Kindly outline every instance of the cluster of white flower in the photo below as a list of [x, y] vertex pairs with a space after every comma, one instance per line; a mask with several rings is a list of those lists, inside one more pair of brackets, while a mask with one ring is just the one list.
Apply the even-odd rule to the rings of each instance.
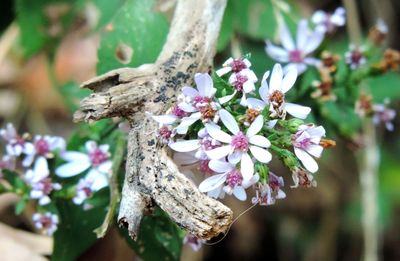
[[[57, 155], [63, 160], [67, 162], [56, 169], [54, 174], [60, 178], [65, 178], [77, 175], [86, 171], [87, 173], [78, 183], [75, 187], [75, 194], [72, 200], [77, 205], [81, 204], [96, 191], [108, 185], [108, 175], [111, 170], [111, 164], [108, 144], [97, 146], [96, 142], [92, 141], [87, 141], [85, 145], [88, 154], [72, 151], [66, 151], [66, 142], [62, 137], [37, 135], [32, 139], [29, 134], [19, 135], [12, 124], [7, 124], [5, 128], [0, 129], [0, 135], [5, 142], [4, 155], [0, 161], [0, 182], [3, 177], [3, 170], [13, 171], [18, 176], [20, 171], [24, 172], [19, 177], [23, 180], [29, 190], [28, 197], [33, 200], [36, 200], [43, 210], [51, 203], [51, 195], [53, 191], [62, 190], [61, 183], [53, 181], [58, 178], [51, 174], [49, 161]], [[58, 218], [55, 213], [48, 212], [44, 213], [34, 213], [33, 220], [37, 228], [42, 230], [50, 236], [57, 228]], [[17, 160], [21, 158], [20, 162]]]
[[298, 24], [296, 41], [294, 41], [285, 23], [283, 21], [280, 25], [279, 32], [280, 42], [283, 47], [276, 46], [267, 40], [265, 50], [268, 55], [275, 60], [282, 63], [287, 63], [284, 70], [287, 71], [291, 67], [296, 67], [299, 74], [302, 74], [307, 68], [307, 66], [313, 66], [318, 67], [320, 64], [320, 60], [316, 58], [312, 57], [312, 53], [318, 49], [324, 39], [324, 35], [333, 33], [336, 29], [338, 27], [344, 26], [346, 21], [345, 12], [345, 8], [339, 7], [331, 14], [319, 10], [314, 13], [311, 19], [315, 26], [315, 28], [310, 30], [307, 19], [302, 19]]
[[[247, 58], [234, 59], [230, 57], [216, 73], [219, 81], [214, 83], [212, 78], [207, 74], [195, 74], [196, 88], [190, 87], [184, 87], [176, 105], [168, 111], [167, 115], [150, 115], [153, 119], [159, 123], [158, 135], [161, 142], [165, 143], [176, 152], [175, 159], [179, 165], [196, 165], [198, 170], [205, 175], [205, 180], [199, 184], [199, 190], [215, 198], [223, 198], [225, 194], [233, 195], [238, 199], [243, 201], [247, 199], [246, 189], [255, 188], [256, 192], [253, 202], [262, 205], [274, 204], [276, 199], [281, 199], [285, 197], [285, 193], [281, 189], [283, 185], [283, 179], [270, 172], [268, 165], [272, 159], [271, 152], [275, 152], [279, 158], [284, 157], [279, 153], [280, 149], [292, 154], [292, 164], [287, 166], [294, 172], [301, 170], [306, 174], [302, 176], [294, 175], [295, 185], [307, 185], [304, 176], [312, 184], [312, 173], [317, 172], [318, 166], [314, 158], [319, 158], [323, 149], [320, 144], [321, 138], [326, 135], [323, 127], [303, 124], [303, 121], [312, 110], [308, 107], [286, 102], [285, 95], [295, 84], [297, 76], [297, 67], [290, 67], [285, 74], [280, 64], [276, 64], [271, 73], [266, 71], [261, 82], [261, 87], [256, 88], [257, 78], [251, 68], [251, 64]], [[296, 119], [297, 125], [289, 131], [285, 128], [292, 119], [288, 119], [287, 114]], [[289, 142], [282, 143], [283, 139]]]

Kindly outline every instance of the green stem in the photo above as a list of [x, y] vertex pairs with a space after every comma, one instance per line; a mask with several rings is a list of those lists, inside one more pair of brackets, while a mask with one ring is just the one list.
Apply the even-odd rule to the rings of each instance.
[[378, 260], [379, 225], [378, 224], [378, 172], [380, 160], [379, 150], [377, 144], [375, 127], [371, 119], [365, 119], [363, 124], [365, 148], [361, 153], [358, 161], [360, 176], [361, 195], [362, 215], [362, 220], [364, 239], [364, 245], [363, 260], [368, 261], [374, 261]]

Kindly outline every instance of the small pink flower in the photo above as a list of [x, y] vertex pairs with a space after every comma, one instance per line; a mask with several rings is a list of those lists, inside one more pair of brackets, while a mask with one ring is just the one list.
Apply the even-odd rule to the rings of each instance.
[[367, 60], [364, 54], [365, 51], [363, 47], [356, 47], [354, 44], [350, 45], [349, 51], [345, 53], [345, 56], [346, 62], [352, 70], [358, 69], [359, 68], [367, 63]]
[[195, 236], [191, 234], [187, 234], [184, 238], [183, 243], [188, 245], [194, 250], [192, 251], [196, 251], [200, 250], [200, 249], [205, 241], [201, 239], [200, 239]]
[[32, 143], [26, 143], [26, 147], [25, 145], [23, 152], [26, 155], [22, 163], [23, 167], [28, 167], [32, 165], [33, 162], [36, 157], [43, 157], [49, 159], [54, 157], [54, 152], [59, 151], [62, 153], [65, 149], [66, 144], [64, 139], [60, 137], [56, 137], [36, 135]]
[[241, 58], [237, 59], [230, 58], [224, 62], [222, 68], [217, 70], [216, 72], [218, 76], [222, 76], [230, 72], [237, 73], [241, 72], [242, 70], [249, 69], [251, 65], [250, 61], [249, 60], [245, 58]]
[[396, 111], [392, 109], [386, 107], [386, 104], [374, 104], [373, 107], [374, 114], [373, 117], [373, 121], [376, 126], [380, 123], [384, 123], [386, 128], [389, 132], [394, 130], [394, 126], [392, 122], [394, 119], [396, 115]]
[[316, 11], [313, 15], [311, 19], [314, 24], [316, 25], [317, 29], [318, 30], [332, 34], [336, 29], [338, 27], [344, 26], [346, 22], [346, 12], [344, 8], [342, 7], [338, 7], [334, 12], [333, 14], [327, 13], [321, 10]]
[[23, 152], [25, 148], [25, 146], [29, 145], [24, 138], [18, 135], [14, 127], [11, 123], [8, 123], [4, 129], [0, 129], [0, 135], [7, 143], [6, 147], [6, 151], [9, 156], [17, 157], [21, 155]]
[[35, 213], [32, 217], [34, 224], [37, 229], [42, 230], [43, 233], [49, 235], [47, 236], [52, 236], [57, 229], [58, 224], [59, 220], [57, 215], [50, 212], [45, 212], [47, 213]]
[[260, 184], [258, 189], [256, 192], [256, 197], [253, 197], [252, 202], [254, 204], [258, 204], [263, 206], [276, 204], [275, 203], [277, 198], [278, 199], [283, 199], [287, 196], [286, 195], [281, 189], [284, 185], [283, 178], [277, 176], [271, 172], [269, 172], [268, 179], [268, 183], [266, 184]]
[[323, 150], [323, 146], [319, 145], [321, 138], [325, 136], [325, 129], [321, 126], [316, 127], [313, 125], [300, 125], [298, 132], [293, 135], [292, 140], [295, 154], [303, 164], [306, 169], [312, 173], [315, 173], [318, 169], [318, 165], [312, 156], [319, 158]]

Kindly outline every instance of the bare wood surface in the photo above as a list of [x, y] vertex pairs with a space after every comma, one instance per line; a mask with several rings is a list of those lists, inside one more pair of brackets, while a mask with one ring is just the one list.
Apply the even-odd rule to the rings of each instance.
[[83, 83], [81, 87], [90, 89], [94, 91], [90, 96], [82, 100], [80, 110], [75, 113], [74, 121], [91, 121], [116, 116], [126, 117], [130, 121], [132, 128], [129, 135], [127, 165], [118, 222], [127, 227], [132, 238], [136, 237], [141, 219], [144, 213], [151, 210], [155, 203], [168, 213], [175, 222], [189, 232], [203, 239], [209, 239], [227, 230], [232, 221], [232, 211], [227, 207], [218, 201], [210, 198], [199, 192], [196, 186], [180, 172], [167, 153], [165, 146], [157, 141], [156, 134], [157, 124], [146, 116], [145, 111], [157, 114], [163, 114], [175, 101], [182, 86], [192, 84], [194, 74], [198, 72], [208, 72], [211, 66], [221, 22], [226, 4], [226, 0], [178, 0], [169, 34], [163, 49], [155, 63], [141, 66], [137, 68], [124, 68], [112, 71]]

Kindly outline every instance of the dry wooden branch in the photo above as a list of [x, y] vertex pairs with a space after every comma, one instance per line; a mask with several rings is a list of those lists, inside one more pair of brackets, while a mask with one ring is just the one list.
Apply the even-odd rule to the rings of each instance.
[[155, 134], [158, 125], [145, 115], [146, 111], [156, 114], [163, 114], [175, 101], [180, 88], [187, 84], [192, 84], [193, 75], [197, 72], [207, 72], [210, 68], [215, 51], [216, 43], [225, 6], [227, 0], [178, 0], [169, 35], [162, 51], [155, 63], [141, 66], [137, 68], [126, 68], [115, 70], [83, 83], [82, 87], [91, 89], [95, 92], [81, 102], [80, 110], [75, 113], [74, 117], [76, 121], [89, 121], [116, 116], [121, 116], [127, 118], [132, 126], [129, 136], [127, 165], [118, 222], [128, 227], [129, 232], [132, 238], [136, 237], [139, 226], [143, 213], [151, 209], [154, 202], [167, 212], [174, 221], [189, 232], [203, 239], [209, 239], [221, 233], [225, 232], [232, 221], [232, 211], [220, 202], [210, 198], [199, 192], [195, 185], [181, 173], [168, 155], [165, 146], [157, 142]]

